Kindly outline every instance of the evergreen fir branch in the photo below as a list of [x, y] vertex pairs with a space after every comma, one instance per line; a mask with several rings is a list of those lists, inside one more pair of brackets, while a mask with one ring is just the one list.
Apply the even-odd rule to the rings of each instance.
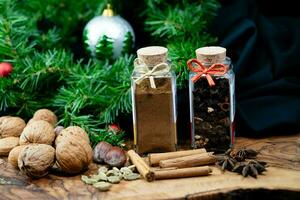
[[66, 80], [69, 86], [70, 87], [62, 87], [58, 92], [53, 102], [53, 105], [58, 108], [59, 113], [68, 112], [76, 115], [81, 114], [83, 110], [87, 111], [93, 108], [93, 113], [99, 113], [94, 116], [96, 117], [100, 117], [101, 122], [106, 123], [112, 122], [120, 113], [127, 113], [131, 111], [130, 88], [130, 78], [132, 70], [133, 56], [126, 56], [118, 59], [111, 65], [106, 64], [103, 66], [98, 66], [102, 63], [90, 64], [83, 68], [74, 68]]
[[33, 51], [32, 47], [34, 46], [34, 42], [30, 44], [28, 40], [29, 36], [31, 36], [34, 32], [31, 26], [28, 25], [28, 21], [31, 21], [26, 16], [16, 10], [16, 5], [15, 7], [16, 2], [11, 0], [2, 0], [0, 4], [1, 13], [0, 18], [0, 53], [1, 57], [0, 60], [13, 61], [18, 58], [28, 54]]
[[36, 44], [36, 48], [39, 49], [49, 49], [58, 48], [58, 44], [60, 43], [61, 38], [59, 34], [59, 30], [55, 27], [51, 29], [50, 29], [47, 31], [43, 32], [39, 32], [39, 33], [34, 35], [34, 39]]
[[85, 1], [63, 0], [65, 1], [57, 0], [47, 0], [46, 2], [42, 0], [27, 0], [25, 1], [18, 1], [18, 5], [23, 8], [22, 9], [27, 16], [30, 16], [39, 22], [40, 28], [41, 33], [46, 33], [50, 29], [56, 27], [58, 32], [61, 39], [59, 43], [56, 43], [56, 48], [64, 48], [68, 47], [72, 44], [82, 42], [81, 37], [76, 36], [76, 32], [82, 32], [82, 25], [87, 23], [87, 22], [96, 15], [102, 14], [94, 12], [99, 8], [104, 7], [106, 3], [105, 1]]
[[169, 49], [169, 55], [174, 65], [177, 76], [177, 84], [179, 88], [187, 87], [188, 76], [189, 72], [186, 66], [186, 61], [195, 55], [194, 50], [205, 45], [212, 44], [217, 40], [209, 35], [206, 31], [209, 24], [215, 15], [217, 9], [219, 8], [219, 4], [217, 0], [203, 0], [199, 2], [191, 0], [178, 0], [172, 3], [168, 1], [156, 0], [158, 1], [146, 0], [148, 8], [145, 14], [147, 18], [145, 23], [146, 27], [153, 37], [163, 45], [167, 45]]
[[118, 89], [116, 92], [117, 95], [116, 95], [112, 98], [108, 106], [101, 114], [100, 120], [106, 123], [112, 123], [120, 113], [124, 113], [123, 114], [132, 112], [131, 111], [131, 93], [130, 86], [126, 87], [125, 87], [119, 91]]
[[[219, 7], [217, 1], [213, 0], [204, 0], [199, 3], [199, 2], [180, 1], [182, 2], [174, 5], [170, 4], [167, 4], [163, 7], [156, 7], [156, 10], [150, 9], [148, 16], [148, 20], [145, 22], [147, 30], [150, 31], [153, 36], [160, 38], [174, 39], [180, 37], [193, 37], [195, 33], [197, 36], [199, 32], [201, 32], [207, 28], [208, 22], [210, 22], [212, 18], [211, 16], [215, 14], [215, 10]], [[152, 1], [149, 2], [153, 3]]]
[[15, 107], [16, 105], [17, 100], [17, 96], [15, 95], [16, 94], [5, 90], [4, 91], [4, 86], [3, 88], [1, 84], [0, 89], [1, 87], [0, 92], [0, 109], [1, 111], [5, 111], [10, 107]]
[[70, 71], [69, 67], [75, 67], [73, 62], [73, 58], [71, 54], [66, 52], [63, 50], [57, 50], [53, 49], [55, 50], [50, 50], [44, 53], [34, 52], [34, 54], [25, 58], [20, 61], [20, 66], [21, 64], [23, 69], [21, 74], [19, 76], [20, 88], [23, 89], [27, 88], [33, 91], [44, 89], [44, 86], [49, 86], [50, 84], [53, 88], [54, 84], [51, 82], [58, 82], [62, 78], [66, 76]]

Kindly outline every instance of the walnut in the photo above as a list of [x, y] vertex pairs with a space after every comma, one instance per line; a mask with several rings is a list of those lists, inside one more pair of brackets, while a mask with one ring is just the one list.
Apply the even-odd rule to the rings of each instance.
[[51, 145], [55, 138], [55, 135], [53, 126], [47, 122], [42, 120], [38, 120], [40, 121], [35, 121], [26, 126], [23, 131], [20, 137], [20, 145], [22, 145], [32, 143], [47, 144]]
[[48, 174], [48, 169], [50, 169], [53, 165], [55, 161], [55, 150], [52, 146], [44, 144], [30, 144], [25, 147], [20, 153], [18, 159], [18, 166], [22, 173], [26, 174], [26, 175], [31, 177], [38, 178], [44, 176]]
[[45, 109], [41, 109], [37, 110], [34, 114], [34, 115], [32, 119], [35, 120], [43, 120], [48, 122], [54, 126], [57, 122], [57, 117], [51, 110]]
[[0, 139], [0, 156], [7, 156], [11, 150], [15, 147], [19, 145], [19, 137], [5, 137], [7, 138]]
[[71, 174], [75, 174], [80, 172], [88, 167], [92, 160], [93, 151], [90, 145], [87, 141], [78, 139], [78, 137], [64, 137], [58, 144], [57, 142], [56, 150], [56, 154], [57, 164], [61, 170], [67, 173]]
[[18, 168], [18, 159], [20, 152], [28, 145], [20, 145], [22, 146], [17, 146], [13, 148], [10, 152], [8, 156], [8, 162], [15, 167]]
[[22, 119], [18, 117], [6, 116], [2, 116], [4, 117], [0, 117], [0, 138], [11, 137], [19, 137], [21, 134], [26, 125], [25, 121]]
[[[39, 121], [39, 120], [31, 118], [27, 123], [27, 126], [31, 124], [32, 122]], [[45, 121], [45, 120], [44, 119], [44, 121]]]
[[62, 141], [66, 138], [72, 137], [73, 138], [77, 138], [79, 140], [83, 140], [87, 142], [87, 143], [91, 143], [90, 142], [89, 138], [86, 132], [81, 128], [77, 126], [70, 126], [65, 129], [61, 130], [61, 131], [56, 138], [55, 142], [55, 146], [56, 145]]

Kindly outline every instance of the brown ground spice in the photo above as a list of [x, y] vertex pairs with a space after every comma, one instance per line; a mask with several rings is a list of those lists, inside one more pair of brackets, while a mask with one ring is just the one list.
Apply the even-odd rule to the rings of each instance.
[[149, 78], [145, 79], [138, 85], [136, 85], [135, 97], [136, 111], [137, 151], [140, 154], [152, 152], [157, 152], [176, 151], [176, 125], [174, 121], [173, 101], [171, 85], [172, 81], [170, 77], [165, 78], [155, 78], [155, 83], [157, 88], [151, 88]]

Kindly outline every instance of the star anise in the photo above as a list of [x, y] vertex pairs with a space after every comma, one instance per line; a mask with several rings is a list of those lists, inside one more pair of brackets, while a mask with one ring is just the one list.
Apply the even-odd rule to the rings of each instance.
[[243, 162], [238, 162], [232, 170], [234, 172], [236, 172], [246, 177], [249, 175], [255, 178], [264, 171], [266, 171], [266, 167], [267, 167], [265, 162], [253, 160], [249, 160], [251, 161]]
[[223, 172], [226, 168], [228, 170], [232, 170], [236, 164], [238, 162], [233, 158], [232, 158], [228, 152], [228, 150], [224, 155], [220, 155], [216, 156], [217, 160], [217, 163], [221, 168]]
[[258, 153], [258, 152], [252, 149], [249, 149], [243, 148], [236, 151], [231, 151], [230, 155], [238, 161], [244, 161], [246, 159], [252, 159], [256, 157]]

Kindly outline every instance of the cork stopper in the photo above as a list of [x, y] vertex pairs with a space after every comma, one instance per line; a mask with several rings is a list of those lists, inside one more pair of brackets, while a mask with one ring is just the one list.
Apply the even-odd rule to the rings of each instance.
[[225, 60], [226, 56], [226, 48], [221, 47], [217, 46], [210, 46], [206, 47], [198, 48], [196, 51], [196, 55], [198, 60], [206, 64], [222, 63]]
[[164, 47], [160, 46], [151, 46], [147, 47], [141, 48], [137, 50], [137, 56], [144, 61], [147, 66], [152, 67], [160, 63], [163, 63], [167, 61], [167, 57], [168, 49]]

